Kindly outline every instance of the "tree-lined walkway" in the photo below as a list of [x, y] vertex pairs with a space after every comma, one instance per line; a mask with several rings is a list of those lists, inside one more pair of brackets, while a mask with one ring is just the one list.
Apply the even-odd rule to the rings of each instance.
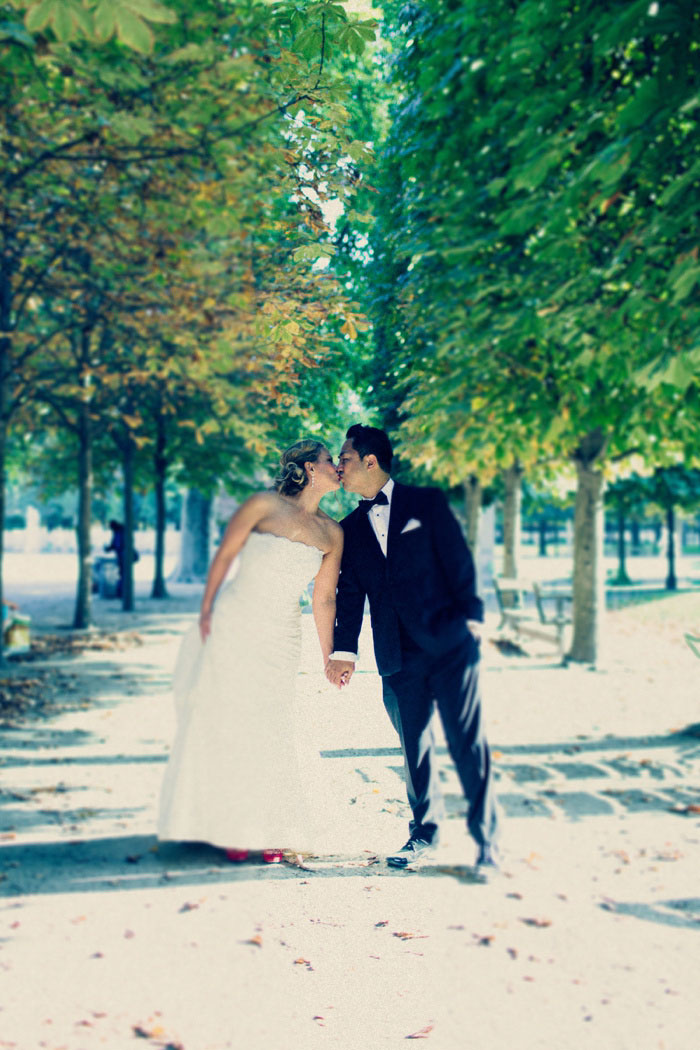
[[308, 859], [302, 867], [230, 866], [210, 847], [158, 846], [153, 833], [156, 802], [172, 721], [167, 679], [188, 600], [170, 619], [143, 619], [137, 645], [87, 650], [78, 661], [59, 654], [27, 665], [27, 676], [50, 672], [71, 685], [48, 721], [18, 720], [0, 734], [1, 893], [4, 1047], [126, 1047], [138, 1035], [145, 1046], [208, 1050], [245, 1045], [256, 1050], [283, 1036], [286, 1046], [399, 1047], [407, 1037], [426, 1038], [442, 1050], [464, 1047], [465, 1032], [476, 1032], [480, 1046], [651, 1048], [687, 1050], [700, 1019], [696, 990], [700, 948], [700, 828], [699, 663], [678, 635], [677, 624], [698, 620], [697, 595], [682, 595], [665, 604], [611, 615], [612, 656], [605, 671], [554, 668], [548, 658], [508, 659], [486, 642], [486, 709], [506, 827], [504, 874], [488, 884], [475, 879], [449, 760], [439, 753], [447, 813], [443, 846], [431, 866], [408, 874], [385, 868], [380, 858], [404, 836], [406, 811], [400, 756], [379, 700], [379, 685], [369, 658], [341, 698], [318, 673], [310, 616], [301, 675], [300, 720], [322, 755], [322, 807], [339, 818], [336, 855]]

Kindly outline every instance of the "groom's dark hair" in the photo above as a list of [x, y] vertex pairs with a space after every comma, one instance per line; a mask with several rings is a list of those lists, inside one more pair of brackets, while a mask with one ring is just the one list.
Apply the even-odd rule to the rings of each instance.
[[393, 454], [391, 443], [386, 432], [378, 428], [359, 424], [355, 424], [349, 428], [346, 434], [346, 438], [352, 440], [353, 447], [361, 459], [370, 454], [374, 454], [382, 470], [390, 473]]

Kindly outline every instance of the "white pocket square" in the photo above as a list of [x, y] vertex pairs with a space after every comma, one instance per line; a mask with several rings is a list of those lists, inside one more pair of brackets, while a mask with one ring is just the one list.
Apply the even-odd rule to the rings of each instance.
[[418, 528], [422, 527], [422, 523], [418, 519], [412, 518], [407, 523], [401, 531], [402, 535], [406, 533], [414, 530]]

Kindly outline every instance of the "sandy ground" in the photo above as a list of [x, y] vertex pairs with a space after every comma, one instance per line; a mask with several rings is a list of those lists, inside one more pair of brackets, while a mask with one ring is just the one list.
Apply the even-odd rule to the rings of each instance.
[[[580, 1050], [690, 1050], [700, 1044], [700, 663], [671, 626], [665, 631], [637, 616], [610, 616], [608, 658], [600, 671], [557, 667], [545, 646], [526, 658], [508, 658], [487, 642], [484, 653], [485, 709], [503, 815], [503, 870], [487, 882], [476, 876], [456, 780], [441, 741], [439, 759], [447, 812], [441, 849], [427, 867], [394, 873], [382, 858], [404, 841], [407, 816], [399, 750], [385, 715], [370, 654], [341, 698], [320, 675], [311, 618], [306, 616], [298, 717], [320, 759], [319, 805], [335, 827], [335, 851], [296, 866], [230, 865], [212, 848], [157, 843], [153, 831], [158, 792], [173, 723], [168, 679], [180, 634], [196, 608], [197, 588], [179, 587], [170, 603], [139, 599], [137, 613], [123, 615], [112, 602], [95, 603], [100, 627], [136, 631], [142, 644], [86, 651], [78, 658], [59, 655], [26, 666], [39, 683], [56, 682], [63, 701], [48, 719], [22, 721], [0, 731], [0, 1048], [67, 1050], [144, 1047], [196, 1050], [276, 1047], [393, 1048], [420, 1037], [439, 1050]], [[70, 590], [16, 578], [15, 586], [36, 625], [57, 631], [69, 618]]]

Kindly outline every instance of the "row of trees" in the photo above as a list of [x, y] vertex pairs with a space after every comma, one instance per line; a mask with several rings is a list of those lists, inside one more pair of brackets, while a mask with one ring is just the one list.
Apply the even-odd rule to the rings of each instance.
[[377, 357], [375, 379], [385, 417], [390, 419], [404, 459], [451, 485], [464, 484], [473, 536], [481, 487], [499, 473], [505, 479], [506, 546], [511, 552], [522, 476], [543, 478], [571, 465], [576, 470], [573, 661], [595, 661], [604, 583], [600, 561], [603, 487], [632, 461], [644, 467], [696, 462], [700, 440], [700, 305], [696, 210], [700, 171], [699, 100], [700, 12], [691, 0], [671, 4], [616, 0], [606, 4], [497, 0], [489, 4], [430, 0], [400, 6], [391, 29], [392, 124], [382, 151], [372, 268]]
[[[127, 541], [125, 607], [131, 607], [132, 513], [134, 484], [149, 469], [158, 507], [157, 594], [164, 593], [162, 570], [166, 478], [176, 467], [185, 481], [210, 490], [221, 476], [235, 483], [254, 474], [257, 460], [287, 436], [317, 423], [318, 374], [364, 323], [346, 287], [315, 261], [333, 254], [322, 206], [326, 199], [352, 200], [367, 150], [351, 137], [341, 58], [358, 54], [375, 33], [375, 22], [348, 15], [342, 5], [326, 0], [307, 4], [171, 0], [166, 7], [157, 0], [8, 0], [0, 4], [0, 123], [4, 161], [0, 179], [0, 491], [4, 495], [8, 451], [31, 465], [47, 488], [79, 486], [79, 580], [74, 625], [82, 628], [90, 622], [90, 525], [95, 472], [109, 478], [121, 466]], [[0, 496], [0, 536], [5, 506]]]
[[624, 0], [576, 6], [563, 1], [385, 0], [381, 41], [374, 47], [375, 21], [332, 0], [197, 0], [0, 0], [0, 84], [4, 154], [0, 227], [0, 490], [7, 452], [58, 492], [80, 481], [80, 580], [74, 624], [89, 623], [89, 528], [94, 480], [112, 480], [118, 463], [124, 483], [124, 515], [130, 536], [133, 485], [154, 488], [162, 537], [166, 478], [210, 493], [220, 479], [242, 494], [277, 449], [306, 430], [336, 437], [352, 405], [392, 431], [405, 475], [464, 490], [471, 543], [476, 543], [481, 495], [498, 478], [504, 490], [506, 572], [513, 574], [523, 478], [543, 487], [564, 469], [577, 475], [573, 660], [594, 661], [602, 606], [601, 526], [603, 487], [631, 471], [697, 463], [700, 356], [696, 204], [700, 170], [699, 101], [700, 14], [692, 0], [664, 4]]

